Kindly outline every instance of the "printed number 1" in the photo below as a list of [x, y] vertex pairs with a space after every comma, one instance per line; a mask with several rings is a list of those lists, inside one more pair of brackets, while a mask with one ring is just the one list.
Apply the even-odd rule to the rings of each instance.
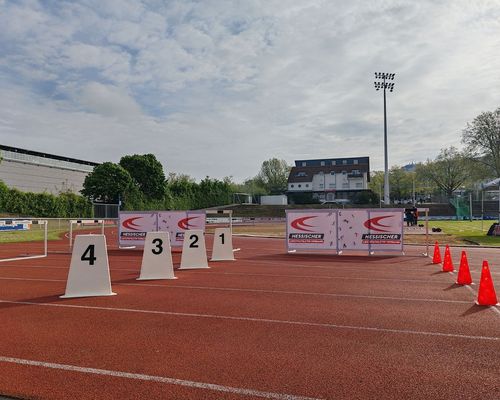
[[219, 236], [221, 239], [222, 245], [224, 245], [224, 233], [220, 234]]
[[97, 258], [94, 256], [95, 246], [93, 245], [89, 245], [81, 257], [81, 261], [88, 261], [90, 266], [93, 266]]

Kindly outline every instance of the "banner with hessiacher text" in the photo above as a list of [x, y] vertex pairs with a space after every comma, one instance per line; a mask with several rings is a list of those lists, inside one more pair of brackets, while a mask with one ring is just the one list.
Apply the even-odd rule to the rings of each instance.
[[403, 251], [403, 209], [331, 209], [329, 210], [287, 210], [287, 250], [303, 249], [316, 250], [332, 250], [339, 253], [346, 250], [366, 251], [370, 253], [378, 251]]
[[206, 217], [205, 211], [162, 211], [158, 213], [158, 230], [168, 232], [170, 236], [171, 246], [182, 246], [184, 238], [184, 231], [196, 229], [205, 231]]
[[147, 232], [164, 231], [169, 232], [172, 247], [178, 247], [182, 246], [185, 231], [191, 229], [198, 229], [205, 230], [205, 211], [149, 211], [145, 212], [120, 212], [119, 217], [119, 245], [122, 247], [135, 246], [144, 247], [144, 242]]

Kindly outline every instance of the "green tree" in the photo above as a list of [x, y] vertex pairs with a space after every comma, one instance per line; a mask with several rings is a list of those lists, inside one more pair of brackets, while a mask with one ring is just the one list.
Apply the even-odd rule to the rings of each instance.
[[127, 170], [135, 183], [144, 195], [146, 199], [162, 199], [165, 194], [165, 176], [162, 165], [153, 154], [149, 154], [139, 155], [135, 154], [122, 157], [119, 164], [126, 170]]
[[369, 189], [376, 194], [379, 198], [383, 197], [384, 177], [384, 172], [382, 171], [372, 171], [370, 175]]
[[489, 170], [493, 177], [500, 177], [500, 108], [498, 108], [492, 112], [484, 112], [479, 115], [470, 123], [468, 123], [462, 134], [462, 141], [466, 146], [467, 155], [480, 163], [484, 164]]
[[86, 176], [81, 193], [90, 200], [96, 200], [108, 203], [118, 203], [119, 199], [126, 201], [134, 200], [137, 194], [134, 190], [134, 182], [128, 171], [121, 166], [110, 162], [106, 162], [96, 166], [91, 173]]
[[410, 198], [412, 197], [413, 181], [413, 173], [407, 171], [402, 168], [397, 166], [393, 166], [389, 172], [389, 177], [391, 197], [396, 200], [400, 200]]
[[428, 179], [435, 183], [448, 197], [451, 197], [453, 192], [462, 186], [467, 181], [469, 174], [469, 166], [467, 162], [467, 158], [454, 147], [451, 147], [446, 149], [442, 149], [440, 153], [434, 161], [428, 160], [425, 164], [417, 165], [417, 175], [421, 176], [424, 179]]
[[287, 165], [286, 160], [280, 160], [276, 158], [273, 158], [263, 162], [259, 173], [256, 178], [258, 185], [264, 187], [270, 194], [279, 194], [287, 190], [287, 182], [291, 167]]

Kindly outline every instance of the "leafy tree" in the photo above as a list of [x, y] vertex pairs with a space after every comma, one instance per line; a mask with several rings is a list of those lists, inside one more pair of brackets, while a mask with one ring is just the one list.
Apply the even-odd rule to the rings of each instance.
[[451, 197], [453, 192], [462, 186], [467, 181], [469, 174], [469, 166], [467, 162], [467, 158], [454, 147], [451, 147], [446, 149], [442, 149], [440, 153], [434, 161], [428, 160], [425, 164], [417, 165], [417, 175], [424, 179], [428, 179], [435, 183], [448, 197]]
[[462, 141], [466, 146], [466, 150], [469, 156], [473, 158], [477, 161], [485, 165], [490, 170], [494, 177], [500, 177], [500, 108], [492, 112], [483, 112], [474, 119], [472, 123], [468, 123], [462, 134]]
[[390, 169], [389, 174], [390, 189], [391, 193], [391, 198], [397, 200], [401, 200], [407, 198], [411, 198], [413, 189], [413, 180], [414, 176], [413, 173], [409, 172], [398, 166], [395, 166]]
[[139, 155], [135, 154], [122, 157], [119, 164], [126, 170], [127, 170], [135, 183], [144, 195], [146, 199], [162, 199], [165, 194], [165, 176], [162, 165], [153, 154], [149, 154]]
[[260, 186], [264, 187], [270, 194], [279, 194], [287, 190], [287, 182], [291, 167], [287, 165], [286, 160], [280, 160], [276, 158], [272, 158], [262, 163], [261, 170], [256, 178], [256, 182]]
[[384, 172], [382, 171], [372, 171], [370, 176], [369, 189], [374, 193], [380, 198], [383, 197], [384, 177]]
[[121, 199], [127, 201], [136, 196], [134, 189], [134, 182], [128, 171], [121, 166], [110, 162], [105, 163], [95, 166], [92, 172], [86, 176], [81, 193], [90, 200], [99, 200], [108, 203], [117, 203]]

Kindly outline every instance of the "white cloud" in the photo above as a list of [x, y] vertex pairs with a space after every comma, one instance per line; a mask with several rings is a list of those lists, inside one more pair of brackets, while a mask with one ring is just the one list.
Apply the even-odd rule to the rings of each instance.
[[381, 93], [373, 89], [373, 71], [396, 71], [396, 91], [388, 95], [390, 163], [399, 165], [436, 156], [442, 147], [459, 146], [461, 129], [479, 113], [500, 107], [500, 6], [497, 1], [416, 2], [398, 1], [351, 2], [324, 0], [171, 1], [89, 1], [63, 2], [51, 7], [44, 2], [0, 2], [0, 23], [0, 85], [5, 109], [0, 110], [2, 142], [65, 155], [74, 136], [99, 142], [101, 146], [77, 146], [71, 156], [99, 160], [118, 160], [123, 154], [153, 152], [164, 162], [169, 171], [187, 172], [196, 177], [234, 175], [238, 180], [256, 174], [263, 160], [276, 156], [288, 159], [369, 155], [373, 169], [383, 168], [383, 121]]

